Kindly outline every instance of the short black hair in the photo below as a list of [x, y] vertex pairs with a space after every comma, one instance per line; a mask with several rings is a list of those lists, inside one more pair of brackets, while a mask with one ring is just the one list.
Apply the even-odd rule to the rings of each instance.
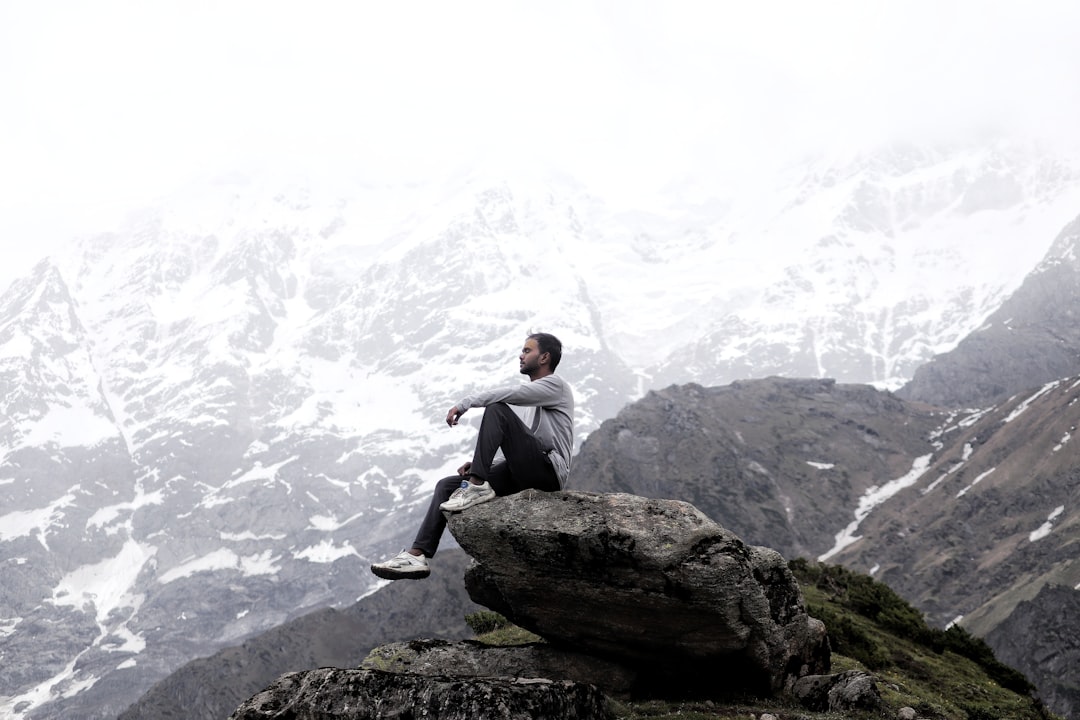
[[562, 353], [562, 342], [556, 337], [548, 333], [540, 333], [530, 333], [527, 338], [536, 341], [539, 351], [550, 355], [550, 367], [553, 372], [560, 362]]

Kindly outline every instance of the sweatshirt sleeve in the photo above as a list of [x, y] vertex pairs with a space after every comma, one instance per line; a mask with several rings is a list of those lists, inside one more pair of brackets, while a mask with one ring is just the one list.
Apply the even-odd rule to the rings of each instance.
[[501, 401], [512, 405], [542, 407], [559, 404], [564, 395], [563, 381], [555, 375], [550, 375], [535, 381], [478, 392], [458, 401], [457, 408], [462, 413], [474, 407], [484, 407]]

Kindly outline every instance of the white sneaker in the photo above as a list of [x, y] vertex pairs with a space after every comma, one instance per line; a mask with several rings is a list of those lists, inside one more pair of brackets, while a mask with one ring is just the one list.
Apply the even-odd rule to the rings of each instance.
[[479, 484], [472, 483], [468, 480], [463, 480], [460, 487], [452, 493], [449, 499], [440, 505], [440, 509], [444, 511], [457, 512], [478, 504], [494, 499], [496, 494], [489, 484], [485, 481]]
[[406, 550], [401, 552], [395, 557], [383, 562], [373, 564], [369, 567], [373, 573], [380, 578], [392, 580], [401, 579], [421, 579], [430, 576], [430, 569], [428, 560], [424, 555], [416, 556]]

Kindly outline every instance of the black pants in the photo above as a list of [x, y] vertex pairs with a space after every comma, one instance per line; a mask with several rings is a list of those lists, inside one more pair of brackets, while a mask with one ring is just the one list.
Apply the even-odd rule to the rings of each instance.
[[[485, 409], [469, 474], [489, 483], [497, 495], [509, 495], [528, 488], [550, 491], [559, 490], [559, 481], [542, 445], [506, 403], [496, 403]], [[412, 546], [430, 558], [436, 552], [446, 525], [446, 520], [439, 506], [468, 478], [460, 475], [454, 475], [439, 480], [431, 502]], [[496, 452], [501, 447], [506, 462], [493, 463]]]

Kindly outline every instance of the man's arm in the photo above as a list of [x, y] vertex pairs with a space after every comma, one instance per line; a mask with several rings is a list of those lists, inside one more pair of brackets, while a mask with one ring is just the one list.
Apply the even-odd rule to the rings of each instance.
[[473, 407], [484, 407], [499, 402], [504, 402], [515, 405], [543, 407], [557, 404], [562, 400], [565, 390], [565, 383], [558, 376], [550, 375], [536, 381], [484, 391], [467, 397], [451, 408], [446, 417], [447, 424], [451, 426], [456, 425], [461, 415]]

